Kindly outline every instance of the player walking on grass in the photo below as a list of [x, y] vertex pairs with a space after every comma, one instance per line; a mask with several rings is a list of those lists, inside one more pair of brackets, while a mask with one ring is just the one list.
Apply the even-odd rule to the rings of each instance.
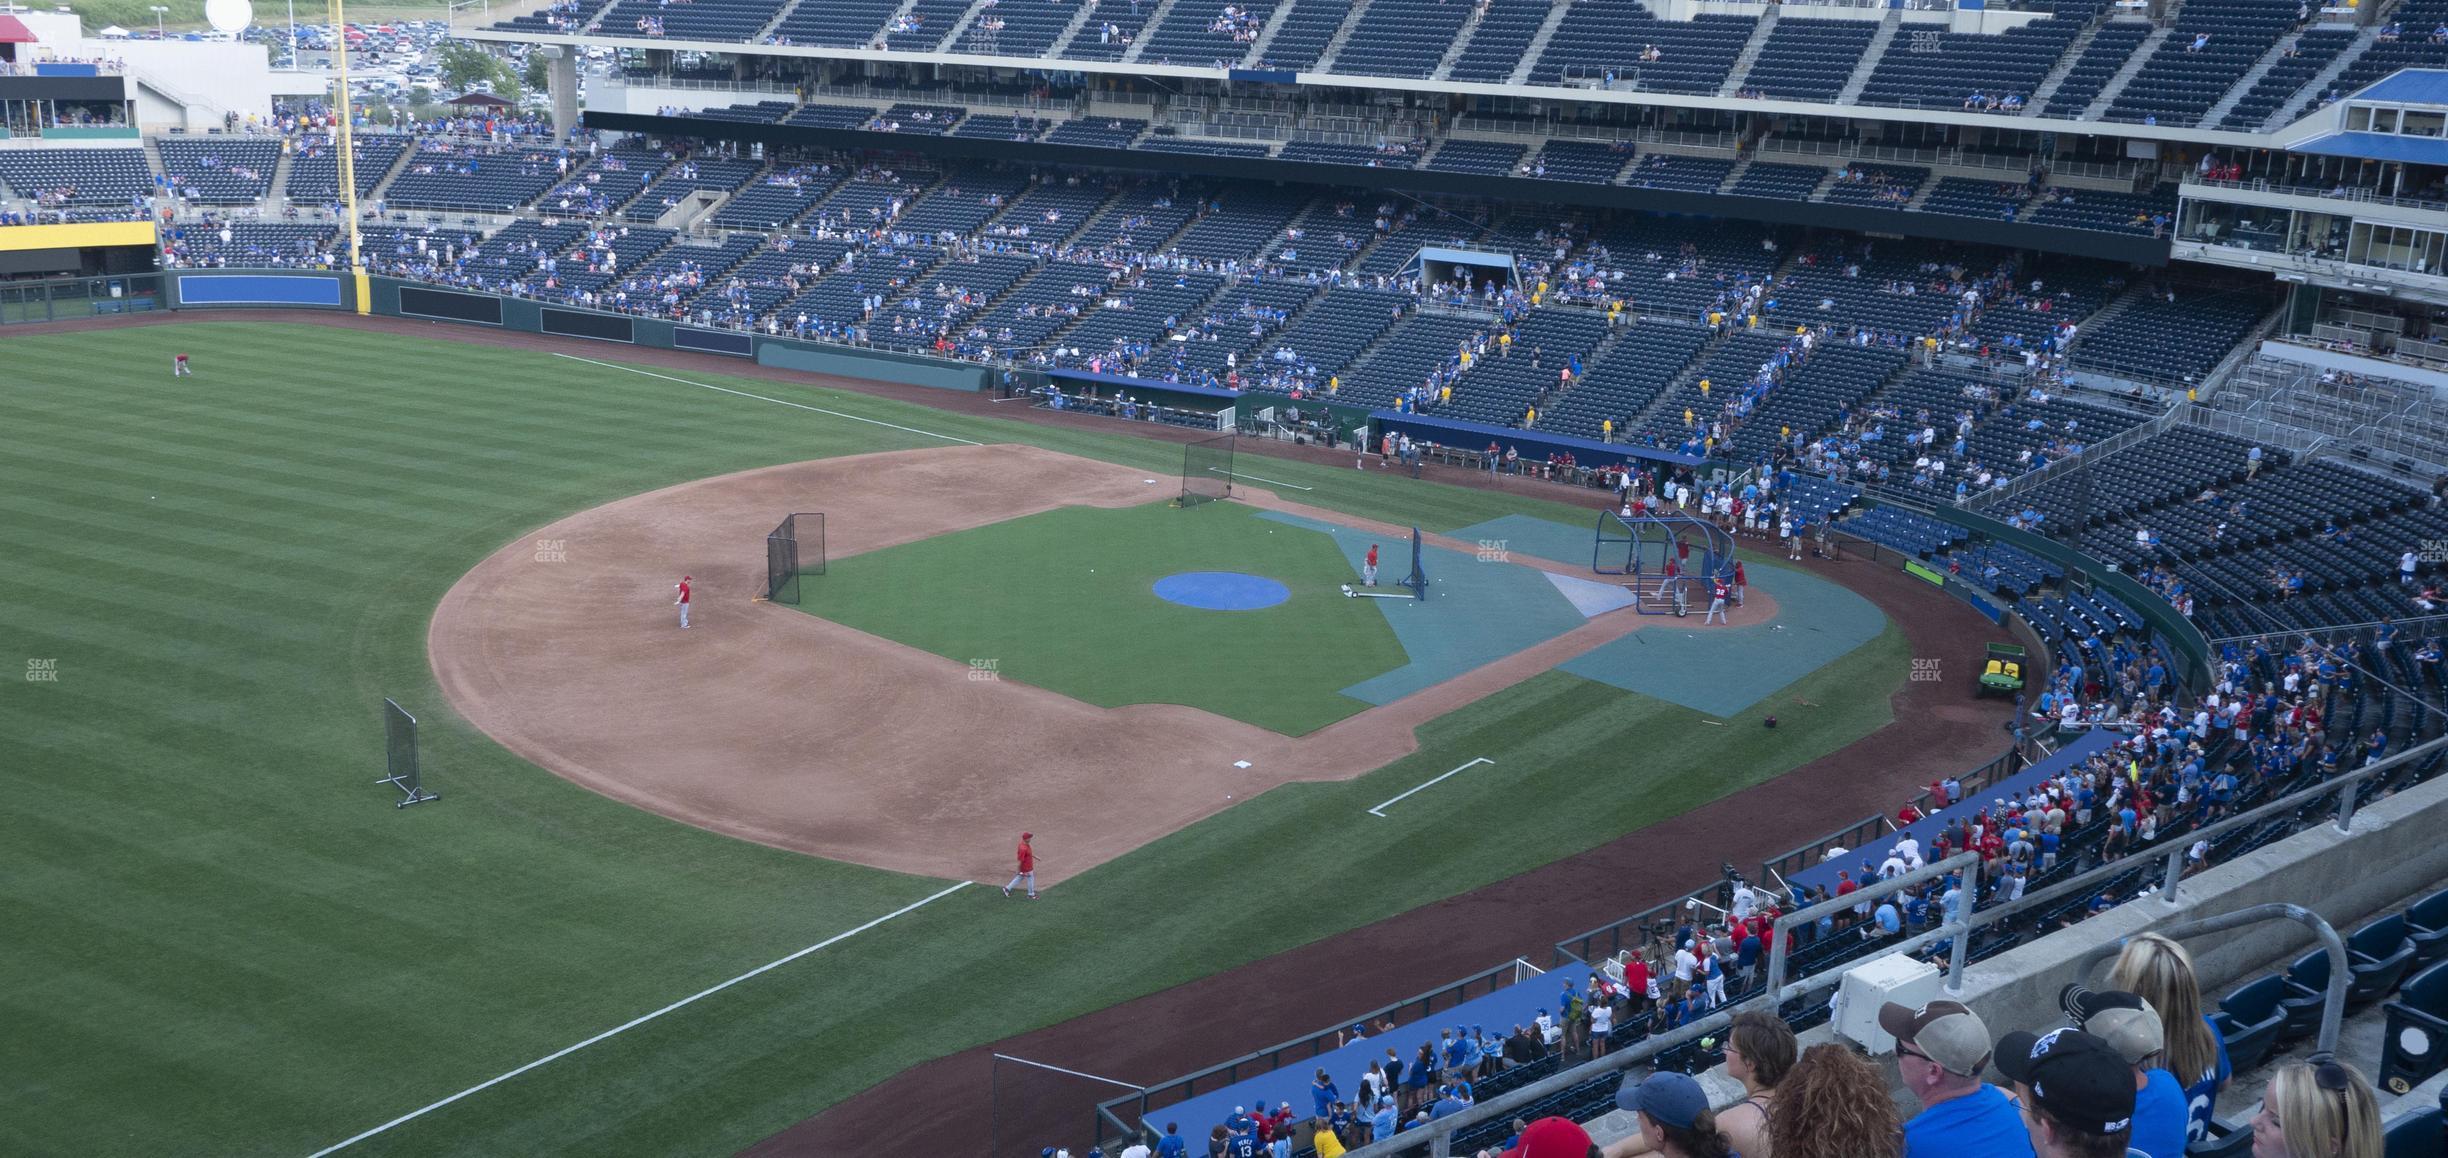
[[1038, 899], [1034, 879], [1034, 853], [1030, 844], [1034, 834], [1023, 832], [1016, 850], [1017, 873], [1003, 889], [1004, 895], [1008, 897], [1014, 888], [1025, 883], [1027, 899]]
[[174, 377], [191, 376], [192, 372], [189, 362], [189, 356], [184, 352], [174, 354]]
[[1376, 579], [1378, 567], [1378, 559], [1379, 549], [1377, 544], [1371, 544], [1366, 555], [1364, 570], [1364, 586], [1373, 587], [1377, 585]]
[[692, 600], [692, 578], [684, 575], [683, 580], [676, 585], [677, 596], [676, 603], [679, 609], [680, 626], [684, 629], [689, 627], [689, 613]]

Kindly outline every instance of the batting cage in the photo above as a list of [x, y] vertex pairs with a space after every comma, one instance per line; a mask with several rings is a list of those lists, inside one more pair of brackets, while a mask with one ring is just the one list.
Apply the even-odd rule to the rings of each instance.
[[1628, 515], [1610, 511], [1599, 514], [1594, 546], [1593, 569], [1600, 574], [1625, 576], [1623, 586], [1633, 593], [1637, 613], [1685, 615], [1694, 605], [1707, 606], [1710, 585], [1720, 580], [1732, 581], [1736, 564], [1733, 536], [1705, 519], [1677, 511]]
[[1346, 583], [1339, 590], [1349, 598], [1404, 599], [1423, 601], [1428, 598], [1429, 580], [1424, 571], [1422, 534], [1418, 526], [1413, 526], [1410, 537], [1411, 553], [1411, 566], [1407, 575], [1394, 581], [1394, 586], [1407, 589], [1409, 594], [1369, 591]]
[[821, 513], [795, 513], [785, 517], [767, 539], [767, 584], [765, 596], [769, 601], [793, 604], [800, 603], [800, 577], [803, 573], [821, 575], [825, 572], [825, 516]]
[[1180, 505], [1187, 506], [1211, 500], [1230, 498], [1236, 435], [1228, 434], [1186, 444]]
[[405, 798], [397, 802], [397, 807], [438, 799], [438, 795], [424, 790], [421, 784], [421, 771], [418, 758], [417, 720], [394, 701], [386, 697], [384, 714], [386, 735], [386, 776], [376, 783], [392, 785], [402, 790]]
[[[992, 1054], [989, 1158], [1038, 1158], [1050, 1146], [1080, 1156], [1109, 1137], [1109, 1127], [1099, 1113], [1100, 1104], [1118, 1096], [1138, 1096], [1144, 1087], [1076, 1069], [1000, 1053]], [[1119, 1153], [1119, 1142], [1108, 1152]]]

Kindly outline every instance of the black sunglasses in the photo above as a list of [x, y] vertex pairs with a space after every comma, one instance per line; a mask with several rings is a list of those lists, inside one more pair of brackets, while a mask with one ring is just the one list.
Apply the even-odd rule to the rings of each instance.
[[2317, 1087], [2330, 1092], [2343, 1093], [2352, 1088], [2352, 1077], [2348, 1070], [2336, 1060], [2334, 1054], [2323, 1052], [2310, 1055], [2306, 1060], [2313, 1070], [2314, 1079]]

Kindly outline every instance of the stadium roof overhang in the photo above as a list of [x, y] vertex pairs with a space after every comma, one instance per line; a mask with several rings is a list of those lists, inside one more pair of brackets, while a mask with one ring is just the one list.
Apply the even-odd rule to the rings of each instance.
[[2350, 131], [2331, 133], [2293, 146], [2292, 152], [2372, 161], [2409, 163], [2436, 166], [2448, 166], [2448, 139], [2387, 133]]
[[[1534, 101], [1762, 113], [1775, 115], [1952, 125], [2020, 132], [2053, 132], [2172, 143], [2258, 149], [2283, 147], [2274, 135], [2181, 127], [2083, 121], [1976, 112], [1944, 107], [1907, 108], [1572, 87], [1553, 87], [1303, 72], [1266, 74], [1270, 77], [1288, 77], [1306, 87], [1505, 97]], [[1018, 57], [614, 36], [559, 34], [489, 28], [465, 28], [453, 32], [460, 38], [508, 44], [548, 44], [572, 46], [988, 69], [1012, 72], [1052, 71], [1124, 77], [1173, 78], [1227, 83], [1250, 75], [1246, 70], [1139, 62], [1041, 61]]]
[[2406, 69], [2379, 80], [2352, 95], [2349, 99], [2358, 102], [2383, 102], [2400, 105], [2424, 105], [2448, 107], [2448, 69]]

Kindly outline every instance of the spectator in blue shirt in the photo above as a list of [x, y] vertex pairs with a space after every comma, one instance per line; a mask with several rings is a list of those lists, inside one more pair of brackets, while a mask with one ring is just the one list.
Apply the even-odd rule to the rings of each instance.
[[1984, 1083], [1980, 1077], [1991, 1061], [1991, 1039], [1983, 1021], [1962, 1003], [1941, 1000], [1917, 1009], [1887, 1002], [1878, 1013], [1878, 1024], [1896, 1039], [1897, 1068], [1904, 1084], [1924, 1108], [1905, 1124], [1905, 1158], [2033, 1158], [2033, 1150], [2020, 1113], [1998, 1088]]
[[1371, 1118], [1372, 1137], [1376, 1139], [1391, 1137], [1396, 1131], [1398, 1120], [1398, 1112], [1393, 1098], [1389, 1096], [1381, 1098]]
[[1187, 1141], [1179, 1134], [1179, 1126], [1177, 1122], [1168, 1122], [1165, 1131], [1155, 1150], [1156, 1158], [1187, 1158]]
[[1328, 1117], [1329, 1108], [1340, 1100], [1340, 1091], [1326, 1069], [1321, 1067], [1316, 1070], [1311, 1091], [1315, 1110], [1314, 1117], [1321, 1118]]

